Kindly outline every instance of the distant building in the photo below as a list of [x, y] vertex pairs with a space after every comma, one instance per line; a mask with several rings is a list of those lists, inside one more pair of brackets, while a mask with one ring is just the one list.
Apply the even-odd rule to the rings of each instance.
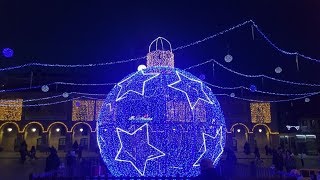
[[[79, 99], [64, 103], [55, 105], [46, 106], [26, 107], [22, 108], [22, 98], [10, 99], [6, 98], [1, 100], [2, 105], [10, 104], [10, 106], [0, 106], [0, 145], [4, 151], [17, 151], [22, 140], [26, 140], [28, 147], [36, 146], [38, 150], [45, 151], [48, 147], [53, 146], [60, 150], [68, 150], [76, 140], [85, 149], [93, 151], [97, 149], [96, 134], [96, 121], [104, 100]], [[226, 146], [234, 148], [234, 150], [243, 152], [244, 142], [250, 142], [252, 149], [256, 145], [262, 149], [266, 145], [273, 147], [279, 147], [279, 136], [276, 116], [273, 115], [275, 110], [269, 103], [252, 103], [219, 97], [219, 101], [224, 113], [227, 127], [227, 142]], [[177, 120], [187, 122], [192, 119], [188, 110], [188, 105], [181, 102], [167, 102], [166, 112], [168, 121], [175, 121]], [[200, 104], [195, 110], [195, 116], [196, 120], [201, 122], [206, 120], [206, 115], [205, 110]], [[111, 120], [114, 114], [108, 114]]]

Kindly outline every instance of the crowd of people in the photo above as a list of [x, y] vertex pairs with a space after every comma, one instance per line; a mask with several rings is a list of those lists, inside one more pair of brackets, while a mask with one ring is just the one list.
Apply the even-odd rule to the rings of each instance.
[[29, 152], [28, 147], [28, 146], [26, 142], [24, 141], [23, 141], [20, 146], [19, 152], [20, 154], [20, 161], [23, 165], [24, 164], [28, 156], [30, 160], [34, 160], [39, 159], [36, 156], [36, 150], [35, 146], [32, 146]]

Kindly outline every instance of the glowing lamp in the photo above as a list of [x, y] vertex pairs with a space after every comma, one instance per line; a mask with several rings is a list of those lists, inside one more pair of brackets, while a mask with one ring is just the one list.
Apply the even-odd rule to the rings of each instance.
[[242, 131], [239, 129], [237, 129], [237, 132], [240, 133]]
[[79, 131], [82, 132], [83, 132], [83, 128], [80, 128]]
[[60, 132], [60, 128], [56, 128], [56, 132]]
[[7, 131], [10, 132], [14, 129], [11, 128], [7, 128]]
[[143, 65], [139, 65], [137, 69], [139, 71], [140, 71], [147, 68], [146, 67], [146, 66], [142, 64]]
[[31, 130], [32, 132], [36, 132], [36, 128], [32, 128]]
[[261, 133], [262, 131], [262, 129], [257, 130]]

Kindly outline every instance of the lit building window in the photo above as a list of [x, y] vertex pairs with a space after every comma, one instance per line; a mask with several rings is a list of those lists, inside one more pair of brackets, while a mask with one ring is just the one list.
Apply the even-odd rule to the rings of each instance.
[[23, 99], [7, 100], [1, 99], [0, 102], [1, 106], [0, 107], [0, 121], [20, 121], [22, 116], [22, 107]]
[[72, 117], [72, 121], [93, 121], [94, 119], [94, 113], [95, 101], [93, 100], [74, 100], [73, 102]]
[[271, 123], [271, 116], [270, 103], [250, 103], [251, 117], [251, 122], [254, 123]]

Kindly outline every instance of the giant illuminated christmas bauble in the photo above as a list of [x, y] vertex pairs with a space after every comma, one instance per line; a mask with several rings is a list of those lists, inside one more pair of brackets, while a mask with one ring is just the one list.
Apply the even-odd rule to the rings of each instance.
[[[181, 176], [194, 176], [198, 175], [200, 171], [199, 164], [202, 159], [207, 158], [211, 159], [216, 166], [223, 152], [226, 131], [224, 118], [219, 104], [216, 98], [210, 89], [199, 79], [193, 75], [185, 71], [173, 67], [170, 57], [172, 55], [170, 51], [164, 52], [161, 56], [161, 52], [152, 51], [148, 60], [156, 57], [162, 59], [166, 66], [157, 66], [148, 64], [147, 68], [133, 73], [129, 75], [116, 84], [106, 97], [101, 109], [97, 124], [97, 137], [101, 155], [110, 172], [115, 176], [174, 176], [178, 174]], [[160, 52], [159, 57], [155, 54]]]

